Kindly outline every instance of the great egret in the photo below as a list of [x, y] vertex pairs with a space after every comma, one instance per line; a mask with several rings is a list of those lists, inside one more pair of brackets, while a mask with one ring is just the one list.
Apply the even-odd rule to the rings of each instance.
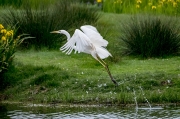
[[96, 28], [90, 25], [85, 25], [80, 27], [81, 30], [77, 29], [75, 31], [72, 37], [70, 35], [67, 31], [63, 30], [53, 31], [49, 33], [58, 33], [66, 35], [67, 39], [67, 43], [63, 45], [60, 49], [62, 52], [66, 52], [67, 55], [71, 54], [72, 50], [75, 50], [75, 54], [77, 51], [78, 53], [83, 52], [89, 54], [91, 54], [96, 60], [100, 62], [107, 71], [111, 79], [115, 85], [118, 85], [116, 81], [113, 78], [111, 74], [107, 64], [101, 59], [104, 59], [108, 57], [108, 56], [112, 56], [107, 49], [104, 48], [108, 45], [108, 41], [107, 41], [104, 39], [103, 38], [97, 30]]

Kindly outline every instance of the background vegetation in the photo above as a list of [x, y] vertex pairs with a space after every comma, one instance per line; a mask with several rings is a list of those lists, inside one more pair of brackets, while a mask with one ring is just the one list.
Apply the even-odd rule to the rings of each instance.
[[150, 16], [142, 15], [144, 16], [139, 15], [139, 16], [133, 18], [125, 24], [124, 23], [123, 28], [126, 29], [122, 31], [124, 35], [121, 35], [121, 39], [125, 42], [127, 49], [126, 48], [128, 54], [137, 55], [141, 56], [142, 58], [157, 57], [163, 57], [167, 56], [176, 55], [179, 53], [180, 49], [180, 35], [179, 30], [180, 32], [180, 26], [178, 25], [179, 21], [175, 18], [171, 18], [160, 16]]
[[180, 11], [180, 1], [178, 0], [104, 0], [103, 5], [103, 11], [105, 12], [122, 13], [147, 13], [160, 14], [175, 15], [179, 15]]
[[9, 70], [12, 66], [13, 58], [14, 60], [14, 55], [16, 51], [17, 46], [19, 46], [23, 41], [24, 40], [32, 37], [25, 37], [24, 38], [25, 34], [22, 34], [17, 37], [14, 36], [15, 31], [16, 29], [9, 28], [5, 28], [1, 23], [0, 25], [0, 82], [1, 86], [0, 84], [0, 89], [6, 88], [7, 85], [4, 85], [4, 73]]
[[[175, 104], [179, 104], [180, 78], [179, 73], [180, 67], [178, 64], [180, 63], [179, 56], [179, 27], [177, 24], [179, 20], [178, 14], [162, 12], [152, 12], [152, 6], [148, 13], [152, 13], [153, 17], [148, 14], [137, 14], [133, 15], [127, 10], [130, 8], [135, 11], [132, 13], [142, 13], [134, 7], [130, 7], [130, 5], [140, 4], [144, 4], [144, 1], [135, 1], [124, 3], [123, 11], [119, 10], [122, 7], [115, 7], [117, 10], [127, 14], [123, 14], [103, 13], [96, 5], [88, 6], [86, 4], [72, 3], [69, 1], [54, 1], [44, 0], [44, 3], [39, 4], [40, 1], [31, 0], [31, 2], [23, 2], [21, 6], [12, 7], [9, 11], [9, 5], [1, 7], [0, 22], [4, 23], [7, 26], [18, 26], [18, 33], [27, 33], [36, 38], [37, 39], [30, 39], [25, 41], [21, 48], [34, 47], [39, 50], [30, 49], [26, 50], [19, 49], [15, 54], [15, 59], [11, 68], [10, 68], [0, 76], [3, 81], [1, 89], [0, 98], [2, 100], [26, 102], [39, 103], [49, 103], [53, 104], [58, 103], [109, 104], [113, 104], [122, 105], [133, 104], [136, 97], [139, 105], [140, 103], [147, 104], [147, 100], [151, 103], [156, 103], [167, 104], [171, 103]], [[118, 81], [119, 86], [115, 87], [109, 78], [107, 73], [101, 65], [89, 55], [85, 54], [72, 54], [68, 56], [58, 51], [59, 47], [65, 42], [65, 36], [50, 34], [49, 32], [53, 30], [64, 29], [68, 31], [72, 34], [74, 30], [85, 24], [94, 25], [102, 35], [106, 39], [109, 41], [108, 49], [114, 57], [105, 59], [109, 66], [114, 78]], [[108, 1], [111, 6], [107, 9], [114, 8], [110, 1], [106, 0], [103, 4], [103, 11], [106, 11]], [[174, 10], [174, 7], [168, 7], [168, 10]], [[133, 56], [126, 56], [128, 50], [128, 54], [133, 54]], [[170, 46], [169, 52], [164, 52]], [[138, 58], [142, 56], [144, 60]], [[144, 10], [147, 8], [141, 6]], [[158, 14], [166, 14], [164, 16]], [[173, 16], [172, 19], [168, 15]], [[150, 49], [146, 47], [150, 45]], [[175, 50], [170, 48], [176, 48]], [[24, 6], [26, 3], [27, 7]]]
[[95, 24], [99, 16], [99, 15], [96, 10], [89, 7], [84, 6], [77, 3], [73, 3], [69, 0], [62, 0], [50, 5], [47, 6], [47, 3], [42, 2], [41, 4], [33, 3], [28, 1], [24, 2], [21, 9], [11, 9], [3, 14], [2, 17], [2, 21], [3, 21], [5, 25], [10, 25], [12, 26], [16, 24], [17, 28], [17, 34], [27, 33], [36, 38], [31, 40], [25, 40], [27, 41], [23, 42], [23, 47], [28, 48], [34, 47], [37, 49], [41, 49], [42, 47], [46, 47], [50, 49], [59, 47], [62, 43], [65, 40], [61, 38], [62, 35], [58, 35], [50, 34], [50, 31], [63, 29], [68, 30], [72, 29], [77, 28], [84, 24]]

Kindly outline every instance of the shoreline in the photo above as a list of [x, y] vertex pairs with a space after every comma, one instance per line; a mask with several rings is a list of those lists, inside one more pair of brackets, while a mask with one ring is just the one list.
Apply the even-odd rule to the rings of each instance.
[[[38, 103], [22, 102], [18, 102], [4, 101], [0, 101], [0, 105], [16, 105], [22, 107], [52, 107], [59, 108], [66, 107], [75, 108], [73, 107], [86, 108], [84, 107], [91, 108], [106, 107], [110, 107], [127, 108], [132, 108], [132, 107], [136, 108], [136, 105], [134, 104], [94, 104], [96, 103], [92, 104], [86, 104], [80, 103], [82, 104], [68, 103], [57, 103], [53, 104], [49, 103], [45, 104]], [[138, 109], [155, 109], [159, 108], [176, 107], [180, 107], [180, 103], [166, 103], [158, 104], [154, 103], [150, 104], [151, 106], [150, 108], [149, 105], [145, 103], [141, 103], [139, 104], [138, 105]]]

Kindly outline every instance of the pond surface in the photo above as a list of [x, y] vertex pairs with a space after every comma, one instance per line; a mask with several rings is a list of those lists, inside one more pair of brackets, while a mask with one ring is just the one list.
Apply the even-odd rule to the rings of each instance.
[[32, 105], [26, 106], [11, 104], [0, 104], [0, 119], [51, 119], [100, 119], [148, 119], [180, 119], [180, 107], [152, 107], [151, 109], [147, 107], [148, 108], [140, 108], [136, 109], [136, 107], [127, 108], [108, 106], [86, 106], [88, 107], [80, 106], [60, 106], [56, 107], [52, 106]]

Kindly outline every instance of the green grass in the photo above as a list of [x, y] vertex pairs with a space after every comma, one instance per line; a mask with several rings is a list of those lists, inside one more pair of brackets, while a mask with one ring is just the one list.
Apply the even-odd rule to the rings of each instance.
[[[12, 78], [15, 80], [12, 85], [3, 92], [4, 97], [9, 101], [14, 101], [40, 103], [70, 103], [93, 104], [134, 104], [134, 98], [133, 91], [135, 89], [138, 103], [146, 103], [144, 96], [139, 88], [142, 87], [146, 98], [148, 99], [150, 103], [178, 103], [180, 99], [178, 93], [180, 90], [180, 79], [179, 75], [180, 67], [180, 57], [173, 57], [165, 59], [156, 59], [140, 60], [136, 58], [128, 57], [123, 57], [121, 61], [116, 63], [113, 63], [106, 60], [108, 63], [112, 74], [119, 84], [119, 86], [115, 87], [104, 68], [96, 61], [89, 55], [85, 54], [73, 54], [69, 56], [64, 54], [59, 51], [42, 51], [38, 52], [32, 51], [27, 51], [23, 52], [17, 52], [16, 55], [14, 64], [16, 69], [10, 73], [6, 74], [8, 78]], [[170, 83], [167, 83], [169, 79]]]
[[[145, 99], [146, 97], [151, 104], [167, 104], [171, 103], [178, 104], [180, 99], [179, 90], [180, 92], [180, 78], [179, 74], [180, 70], [180, 57], [176, 56], [172, 57], [168, 57], [164, 59], [160, 58], [154, 58], [143, 60], [136, 57], [125, 56], [121, 57], [116, 55], [121, 51], [122, 43], [117, 39], [120, 34], [117, 30], [119, 29], [118, 25], [114, 21], [119, 21], [122, 23], [128, 19], [129, 15], [102, 14], [103, 15], [97, 24], [97, 28], [100, 32], [109, 42], [108, 50], [113, 54], [113, 58], [104, 59], [109, 65], [110, 71], [120, 86], [115, 87], [103, 66], [94, 59], [90, 55], [81, 53], [79, 54], [75, 54], [67, 55], [59, 51], [59, 49], [50, 51], [45, 49], [37, 52], [33, 50], [19, 51], [15, 53], [14, 67], [4, 75], [6, 83], [10, 85], [3, 91], [1, 91], [0, 99], [3, 101], [14, 101], [28, 103], [42, 103], [46, 104], [52, 103], [75, 104], [111, 104], [122, 105], [135, 104], [134, 99], [134, 92], [135, 90], [138, 104], [147, 104]], [[140, 86], [143, 90], [143, 94], [142, 92]]]

